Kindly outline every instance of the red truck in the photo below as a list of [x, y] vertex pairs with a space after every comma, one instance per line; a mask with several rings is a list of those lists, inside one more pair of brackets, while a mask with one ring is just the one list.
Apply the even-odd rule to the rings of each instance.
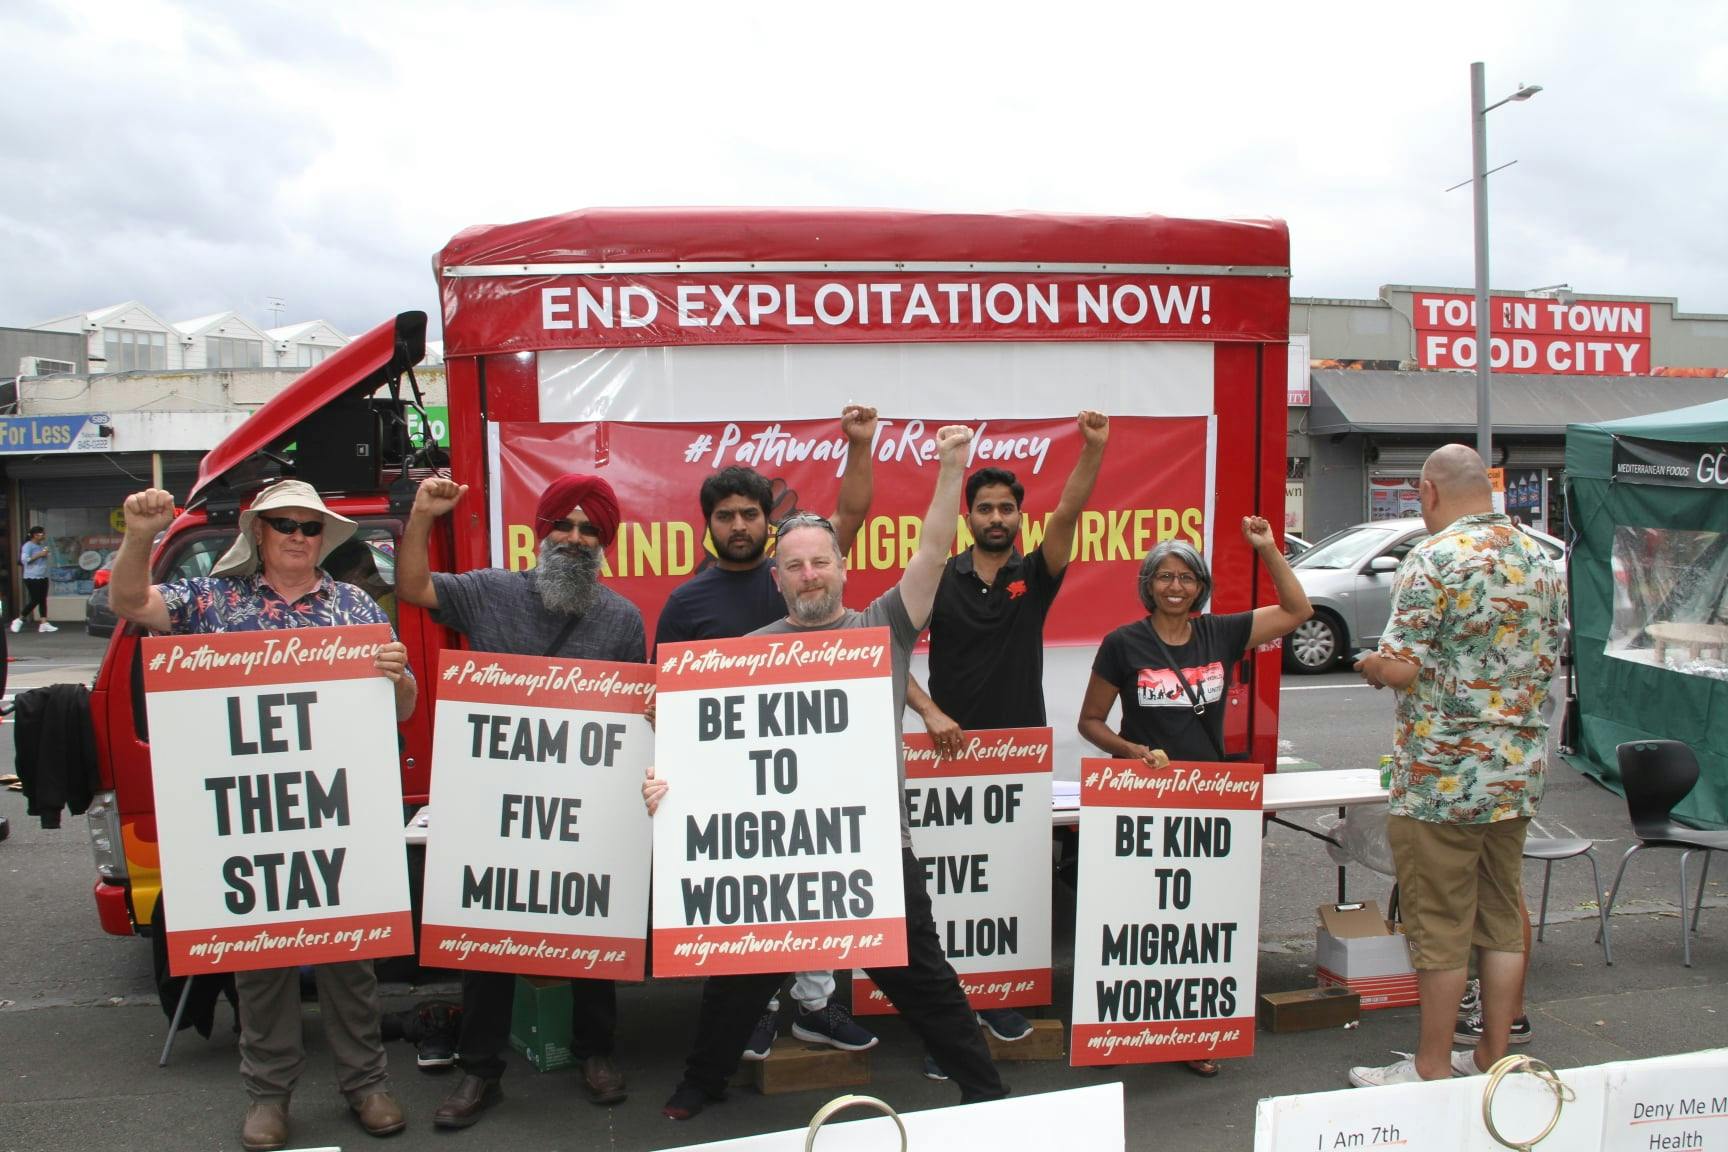
[[[912, 550], [935, 468], [935, 427], [960, 420], [977, 428], [972, 465], [1013, 468], [1027, 488], [1021, 548], [1034, 548], [1080, 446], [1073, 415], [1088, 407], [1112, 416], [1111, 444], [1047, 633], [1046, 689], [1060, 778], [1075, 776], [1082, 751], [1074, 726], [1093, 649], [1104, 632], [1141, 614], [1134, 588], [1139, 561], [1156, 541], [1178, 535], [1213, 552], [1219, 612], [1271, 601], [1270, 580], [1235, 537], [1234, 523], [1251, 512], [1282, 523], [1289, 237], [1281, 222], [827, 210], [597, 210], [459, 233], [436, 258], [447, 372], [449, 451], [409, 440], [407, 415], [419, 402], [409, 371], [424, 354], [426, 315], [410, 311], [378, 326], [304, 374], [207, 455], [196, 486], [152, 558], [156, 580], [204, 574], [232, 539], [238, 512], [262, 484], [289, 473], [311, 482], [362, 528], [349, 555], [331, 558], [332, 573], [375, 592], [422, 672], [460, 639], [392, 596], [393, 552], [419, 479], [442, 467], [473, 490], [432, 537], [432, 564], [445, 571], [532, 563], [532, 504], [550, 477], [571, 470], [604, 474], [619, 494], [625, 522], [607, 557], [607, 579], [642, 608], [650, 634], [667, 593], [695, 571], [707, 553], [696, 488], [714, 468], [746, 463], [774, 479], [777, 509], [833, 507], [846, 449], [837, 414], [853, 400], [879, 408], [873, 510], [849, 556], [849, 600], [860, 604], [894, 582]], [[116, 629], [92, 690], [103, 793], [89, 812], [98, 914], [111, 934], [151, 933], [163, 915], [137, 628]], [[1279, 653], [1252, 653], [1227, 704], [1227, 749], [1275, 767]], [[399, 728], [405, 804], [426, 801], [435, 686], [423, 681], [422, 707]]]

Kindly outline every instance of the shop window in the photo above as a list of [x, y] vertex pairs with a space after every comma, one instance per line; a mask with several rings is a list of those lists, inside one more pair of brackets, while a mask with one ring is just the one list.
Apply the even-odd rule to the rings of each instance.
[[36, 511], [30, 515], [29, 524], [41, 524], [46, 530], [46, 543], [50, 550], [50, 595], [59, 597], [88, 596], [92, 591], [95, 571], [111, 561], [122, 539], [107, 508], [68, 508]]
[[1615, 528], [1611, 561], [1613, 596], [1613, 619], [1606, 650], [1609, 655], [1693, 675], [1728, 680], [1728, 533], [1643, 528], [1623, 525]]

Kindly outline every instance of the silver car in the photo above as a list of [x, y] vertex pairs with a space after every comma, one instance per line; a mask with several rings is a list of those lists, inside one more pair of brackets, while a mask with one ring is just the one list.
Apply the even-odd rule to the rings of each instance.
[[[1364, 523], [1327, 536], [1291, 563], [1316, 612], [1284, 640], [1285, 667], [1295, 673], [1324, 673], [1354, 650], [1375, 646], [1388, 620], [1393, 577], [1405, 554], [1429, 534], [1419, 518], [1411, 518]], [[1541, 545], [1565, 573], [1565, 546], [1559, 539], [1525, 525], [1522, 530]]]

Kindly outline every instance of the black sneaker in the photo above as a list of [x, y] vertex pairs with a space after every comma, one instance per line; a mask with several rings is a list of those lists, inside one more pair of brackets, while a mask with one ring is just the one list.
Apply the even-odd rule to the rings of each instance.
[[1480, 994], [1480, 979], [1469, 979], [1465, 991], [1459, 1003], [1458, 1014], [1461, 1019], [1466, 1019], [1471, 1015], [1479, 1011], [1481, 1005]]
[[827, 1045], [845, 1051], [865, 1051], [877, 1045], [880, 1039], [856, 1023], [846, 1009], [832, 1002], [816, 1012], [797, 1011], [791, 1031], [798, 1039]]
[[1032, 1033], [1033, 1027], [1024, 1015], [1012, 1009], [1006, 1008], [980, 1010], [977, 1014], [977, 1019], [998, 1041], [1011, 1042], [1023, 1039]]
[[948, 1081], [949, 1077], [941, 1068], [932, 1056], [926, 1055], [923, 1061], [922, 1073], [925, 1078], [935, 1081], [942, 1082]]
[[417, 1046], [416, 1064], [421, 1070], [444, 1070], [454, 1066], [456, 1059], [455, 1043], [452, 1035], [440, 1031], [424, 1035]]
[[773, 1043], [777, 1035], [777, 1018], [774, 1012], [765, 1012], [759, 1019], [753, 1029], [741, 1058], [746, 1061], [763, 1061], [769, 1057]]
[[416, 1005], [410, 1018], [404, 1021], [404, 1037], [417, 1045], [417, 1067], [429, 1070], [446, 1069], [454, 1065], [462, 1011], [461, 1004], [448, 1000], [430, 999]]
[[[1479, 1009], [1467, 1018], [1461, 1018], [1455, 1027], [1454, 1042], [1462, 1044], [1474, 1044], [1483, 1037], [1483, 1016]], [[1534, 1035], [1527, 1015], [1520, 1015], [1513, 1020], [1509, 1033], [1509, 1043], [1513, 1045], [1528, 1044]]]

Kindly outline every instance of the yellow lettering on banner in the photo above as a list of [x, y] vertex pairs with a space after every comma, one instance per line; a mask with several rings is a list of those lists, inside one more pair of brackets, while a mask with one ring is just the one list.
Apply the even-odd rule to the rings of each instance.
[[[1021, 551], [1024, 556], [1040, 549], [1047, 527], [1048, 513], [1041, 517], [1023, 516], [1021, 527], [1022, 537]], [[1072, 560], [1072, 546], [1070, 558]]]
[[1080, 517], [1078, 559], [1082, 561], [1101, 559], [1101, 546], [1105, 525], [1104, 514], [1093, 510], [1084, 510]]
[[510, 524], [506, 531], [506, 545], [505, 568], [511, 571], [520, 571], [532, 568], [536, 565], [537, 550], [531, 526], [519, 524]]
[[1132, 511], [1124, 510], [1119, 512], [1113, 510], [1108, 513], [1108, 524], [1107, 559], [1133, 559], [1133, 555], [1129, 550], [1126, 537], [1126, 529], [1132, 515]]
[[1199, 508], [1190, 508], [1184, 510], [1182, 514], [1182, 529], [1196, 549], [1204, 549], [1204, 539], [1202, 531], [1203, 517], [1203, 510]]
[[960, 515], [958, 519], [956, 538], [956, 555], [971, 548], [975, 541], [970, 531], [968, 519], [965, 515]]
[[[697, 547], [694, 527], [684, 521], [628, 523], [620, 525], [616, 541], [617, 575], [621, 577], [662, 576], [683, 576], [694, 570], [697, 563]], [[606, 576], [612, 575], [610, 568], [604, 568]]]

